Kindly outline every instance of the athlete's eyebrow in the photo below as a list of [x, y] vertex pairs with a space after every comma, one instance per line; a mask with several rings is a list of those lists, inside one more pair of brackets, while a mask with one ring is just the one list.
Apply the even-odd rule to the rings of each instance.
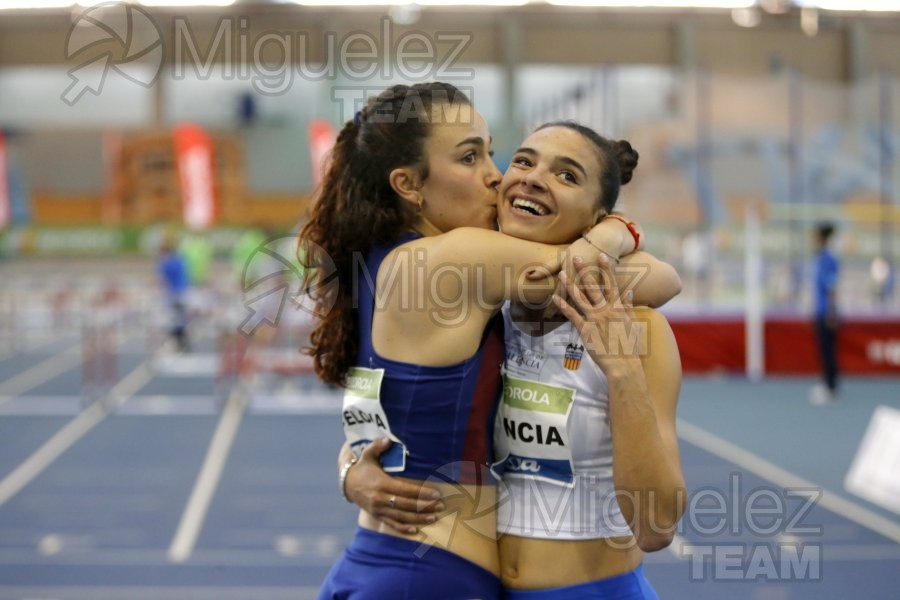
[[479, 136], [474, 136], [465, 139], [460, 142], [456, 145], [457, 148], [468, 144], [471, 144], [479, 146], [484, 146], [485, 142], [483, 138]]
[[[555, 161], [569, 166], [579, 171], [583, 177], [587, 178], [586, 170], [579, 162], [569, 157], [563, 156], [559, 156]], [[538, 156], [538, 152], [532, 148], [528, 147], [521, 147], [516, 150], [514, 154], [518, 154], [523, 153], [534, 157]]]
[[580, 163], [573, 159], [568, 157], [563, 156], [558, 158], [557, 161], [564, 164], [568, 165], [574, 168], [580, 172], [583, 177], [587, 178], [586, 171]]

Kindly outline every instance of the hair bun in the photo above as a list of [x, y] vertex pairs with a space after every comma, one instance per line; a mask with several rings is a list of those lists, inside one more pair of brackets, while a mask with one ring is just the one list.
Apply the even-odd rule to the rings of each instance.
[[628, 141], [624, 140], [614, 142], [613, 150], [621, 172], [620, 181], [622, 185], [626, 184], [632, 180], [634, 169], [638, 166], [639, 154], [631, 145]]

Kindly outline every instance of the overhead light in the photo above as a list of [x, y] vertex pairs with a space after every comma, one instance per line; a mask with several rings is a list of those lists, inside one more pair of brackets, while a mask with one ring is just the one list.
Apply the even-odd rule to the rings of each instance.
[[800, 17], [801, 29], [807, 36], [812, 37], [817, 36], [819, 29], [819, 13], [817, 8], [802, 8]]
[[750, 8], [737, 8], [733, 9], [731, 14], [733, 22], [739, 26], [749, 28], [758, 26], [761, 22], [761, 14], [758, 8], [752, 7]]
[[228, 6], [234, 4], [236, 0], [139, 0], [140, 5], [155, 7], [183, 7], [188, 8], [193, 7], [216, 6]]
[[547, 0], [548, 4], [559, 6], [611, 7], [618, 8], [700, 8], [723, 9], [750, 8], [756, 4], [755, 0], [640, 0], [636, 1], [618, 0]]
[[787, 0], [760, 0], [760, 5], [762, 9], [771, 14], [784, 14], [790, 11], [790, 2]]
[[465, 0], [461, 2], [458, 0], [416, 0], [416, 4], [427, 6], [517, 6], [522, 6], [530, 3], [532, 0], [488, 0], [484, 1], [474, 0]]
[[400, 7], [407, 6], [522, 6], [527, 4], [532, 0], [416, 0], [412, 2], [408, 0], [291, 0], [292, 3], [307, 6], [396, 6]]
[[421, 6], [417, 4], [411, 4], [399, 5], [390, 7], [389, 15], [394, 24], [407, 26], [412, 25], [418, 22], [421, 15]]
[[405, 0], [291, 0], [290, 3], [308, 6], [398, 6], [409, 3]]

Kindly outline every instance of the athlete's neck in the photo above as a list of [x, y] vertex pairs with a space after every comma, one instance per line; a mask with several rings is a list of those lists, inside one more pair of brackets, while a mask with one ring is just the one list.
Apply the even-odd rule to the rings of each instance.
[[414, 232], [418, 233], [424, 237], [430, 237], [440, 235], [444, 233], [435, 226], [429, 221], [423, 217], [420, 216], [415, 223], [412, 224], [411, 228]]

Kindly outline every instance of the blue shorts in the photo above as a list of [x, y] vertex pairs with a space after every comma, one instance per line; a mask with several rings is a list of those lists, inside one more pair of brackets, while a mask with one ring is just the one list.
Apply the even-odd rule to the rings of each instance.
[[457, 555], [437, 547], [431, 547], [419, 557], [415, 552], [422, 546], [419, 542], [358, 528], [351, 543], [328, 574], [317, 596], [317, 600], [499, 600], [502, 591], [499, 578], [487, 570]]
[[505, 590], [505, 600], [640, 600], [658, 600], [658, 596], [650, 585], [643, 573], [643, 564], [633, 571], [605, 579], [575, 585], [539, 590]]

